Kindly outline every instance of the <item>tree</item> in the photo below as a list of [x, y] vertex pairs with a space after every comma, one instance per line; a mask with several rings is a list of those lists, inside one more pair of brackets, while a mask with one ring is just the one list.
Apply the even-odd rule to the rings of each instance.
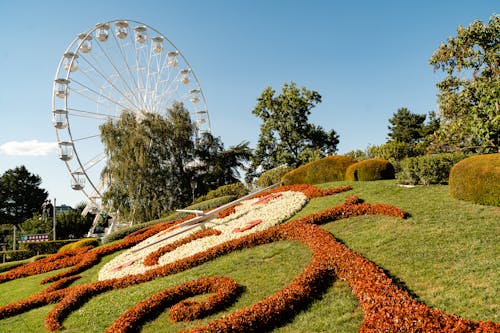
[[389, 141], [405, 142], [406, 143], [414, 144], [421, 140], [424, 134], [426, 115], [418, 114], [411, 113], [407, 108], [403, 107], [398, 109], [389, 120], [390, 125], [388, 127], [389, 131], [388, 136], [390, 139]]
[[252, 152], [247, 141], [243, 142], [226, 150], [220, 138], [213, 137], [210, 133], [205, 133], [199, 140], [195, 150], [196, 158], [196, 162], [193, 168], [194, 175], [193, 175], [196, 186], [196, 196], [204, 195], [209, 191], [217, 188], [221, 186], [233, 183], [238, 182], [240, 175], [239, 170], [245, 170], [245, 164], [251, 159]]
[[190, 118], [189, 113], [181, 103], [174, 103], [173, 107], [167, 110], [165, 116], [151, 113], [145, 113], [139, 118], [131, 112], [124, 112], [117, 121], [110, 121], [101, 126], [101, 137], [108, 157], [108, 163], [102, 176], [110, 178], [110, 185], [103, 196], [104, 202], [113, 211], [118, 211], [123, 218], [129, 221], [140, 222], [158, 218], [165, 212], [181, 206], [191, 200], [191, 190], [190, 186], [191, 174], [186, 166], [194, 157], [194, 139], [195, 127]]
[[267, 87], [257, 100], [258, 102], [252, 113], [263, 120], [260, 130], [259, 140], [252, 161], [253, 169], [260, 167], [264, 170], [268, 170], [283, 164], [295, 166], [308, 162], [311, 157], [332, 154], [337, 151], [338, 137], [334, 130], [326, 131], [321, 127], [309, 123], [308, 119], [314, 106], [321, 102], [321, 96], [318, 92], [296, 87], [294, 82], [283, 84], [281, 93], [277, 95], [271, 87]]
[[446, 78], [437, 84], [439, 90], [438, 101], [440, 112], [441, 127], [432, 137], [434, 146], [442, 150], [465, 150], [481, 152], [498, 152], [500, 131], [500, 16], [496, 14], [490, 17], [488, 25], [478, 20], [465, 28], [460, 26], [457, 30], [457, 36], [451, 37], [436, 50], [429, 61], [435, 70], [441, 70], [447, 74]]
[[0, 178], [0, 224], [11, 224], [17, 227], [21, 225], [25, 220], [30, 218], [36, 213], [40, 211], [42, 205], [48, 197], [48, 193], [40, 187], [42, 180], [38, 175], [31, 174], [24, 165], [6, 171]]

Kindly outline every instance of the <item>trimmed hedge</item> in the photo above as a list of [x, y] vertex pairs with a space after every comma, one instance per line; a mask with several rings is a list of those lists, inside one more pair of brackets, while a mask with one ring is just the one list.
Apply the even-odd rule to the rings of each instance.
[[334, 156], [329, 156], [302, 166], [289, 172], [282, 177], [282, 181], [285, 185], [300, 184], [316, 184], [334, 181], [344, 180], [347, 167], [357, 162], [354, 158], [348, 156], [336, 155]]
[[347, 169], [345, 179], [352, 181], [370, 181], [388, 179], [395, 179], [395, 171], [393, 165], [388, 161], [384, 159], [376, 158], [361, 161], [350, 165]]
[[209, 200], [217, 198], [224, 196], [229, 196], [229, 195], [237, 197], [242, 197], [249, 193], [249, 190], [245, 187], [243, 183], [238, 182], [230, 184], [221, 186], [216, 189], [210, 191], [206, 194], [195, 199], [194, 203], [197, 204]]
[[21, 243], [19, 247], [21, 251], [22, 250], [28, 251], [30, 254], [30, 256], [41, 254], [51, 254], [55, 253], [63, 246], [70, 243], [74, 242], [76, 240], [57, 240], [55, 241], [33, 242], [29, 242]]
[[415, 185], [419, 184], [423, 185], [440, 184], [447, 184], [451, 168], [458, 162], [469, 156], [463, 153], [443, 153], [441, 154], [425, 155], [414, 157], [404, 159], [401, 163], [401, 171], [397, 173], [398, 183]]
[[500, 206], [500, 153], [495, 154], [479, 155], [470, 157], [459, 162], [453, 166], [450, 172], [449, 183], [450, 193], [452, 197], [485, 205]]
[[282, 177], [288, 172], [292, 170], [290, 167], [284, 166], [280, 166], [266, 171], [260, 175], [258, 179], [255, 181], [255, 185], [260, 188], [265, 188], [280, 182]]
[[98, 239], [96, 238], [84, 238], [71, 243], [65, 245], [60, 248], [59, 247], [58, 253], [76, 249], [83, 248], [89, 246], [96, 247], [100, 244]]
[[32, 255], [29, 251], [25, 250], [10, 250], [6, 251], [0, 251], [0, 262], [5, 262], [18, 261], [26, 259], [31, 257]]
[[[189, 213], [174, 212], [169, 215], [163, 218], [143, 223], [133, 225], [129, 227], [122, 228], [111, 233], [103, 238], [102, 242], [103, 244], [118, 240], [141, 229], [163, 222], [177, 220], [186, 217], [190, 215]], [[193, 210], [202, 210], [204, 211], [216, 208], [220, 206], [230, 202], [236, 199], [236, 196], [229, 195], [205, 201], [195, 204], [189, 206], [184, 209]]]

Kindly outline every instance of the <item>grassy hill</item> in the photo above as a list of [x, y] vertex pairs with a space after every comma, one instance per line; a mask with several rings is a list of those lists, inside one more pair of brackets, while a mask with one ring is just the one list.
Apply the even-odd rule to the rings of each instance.
[[[500, 269], [499, 253], [500, 235], [500, 208], [483, 206], [457, 200], [449, 197], [447, 185], [409, 188], [398, 187], [394, 181], [371, 182], [337, 182], [320, 185], [325, 188], [348, 184], [354, 187], [352, 191], [312, 200], [297, 216], [303, 216], [342, 203], [347, 196], [355, 194], [369, 203], [387, 203], [402, 208], [411, 215], [407, 220], [381, 216], [365, 216], [328, 223], [321, 226], [347, 245], [386, 270], [392, 277], [423, 302], [429, 305], [470, 319], [500, 321], [498, 280]], [[198, 321], [183, 323], [170, 323], [167, 310], [143, 327], [142, 332], [172, 332], [193, 327], [254, 303], [279, 290], [301, 272], [311, 259], [310, 250], [302, 244], [289, 241], [281, 241], [229, 254], [189, 270], [139, 285], [105, 293], [93, 298], [64, 321], [65, 332], [104, 332], [122, 312], [154, 293], [166, 288], [204, 276], [218, 275], [229, 276], [246, 288], [235, 304], [223, 312]], [[356, 332], [360, 326], [363, 314], [346, 283], [335, 279], [323, 295], [283, 327], [275, 328], [275, 332]], [[0, 332], [46, 332], [43, 319], [54, 305], [48, 305], [14, 317], [0, 320]], [[43, 289], [38, 283], [52, 272], [0, 284], [0, 306], [24, 298]], [[79, 284], [95, 281], [100, 267], [117, 254], [105, 258], [101, 263], [81, 274], [82, 278], [74, 283]]]

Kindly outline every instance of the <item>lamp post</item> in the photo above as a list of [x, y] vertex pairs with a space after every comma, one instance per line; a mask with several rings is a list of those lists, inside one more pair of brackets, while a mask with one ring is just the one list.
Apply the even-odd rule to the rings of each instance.
[[53, 209], [52, 208], [53, 226], [53, 239], [55, 242], [56, 238], [56, 198], [54, 198]]
[[195, 198], [195, 190], [197, 186], [197, 183], [195, 179], [193, 177], [191, 180], [192, 196], [192, 202], [194, 202]]

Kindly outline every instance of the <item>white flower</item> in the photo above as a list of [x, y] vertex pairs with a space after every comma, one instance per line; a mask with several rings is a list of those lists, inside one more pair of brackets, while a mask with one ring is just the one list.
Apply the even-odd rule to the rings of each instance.
[[[258, 198], [246, 200], [236, 207], [234, 213], [220, 219], [214, 219], [205, 223], [204, 227], [219, 230], [221, 234], [198, 239], [178, 247], [174, 250], [160, 257], [158, 265], [154, 266], [144, 266], [144, 258], [149, 254], [168, 244], [184, 238], [196, 232], [201, 230], [202, 226], [198, 226], [192, 229], [162, 241], [168, 234], [177, 231], [165, 230], [147, 239], [122, 253], [103, 266], [98, 275], [99, 280], [122, 277], [128, 275], [143, 273], [148, 270], [173, 262], [206, 250], [212, 247], [237, 238], [269, 228], [285, 221], [291, 217], [303, 207], [308, 201], [307, 197], [301, 192], [286, 191], [282, 192], [266, 201]], [[234, 232], [238, 228], [245, 228], [249, 223], [256, 224], [249, 229], [241, 232]], [[260, 220], [260, 223], [252, 223]]]

